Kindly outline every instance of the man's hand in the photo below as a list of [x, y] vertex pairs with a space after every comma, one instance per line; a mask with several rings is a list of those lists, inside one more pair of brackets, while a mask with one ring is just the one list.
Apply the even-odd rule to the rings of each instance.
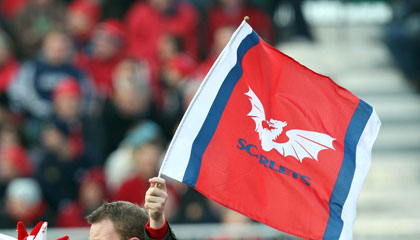
[[167, 199], [166, 186], [165, 179], [161, 178], [154, 177], [154, 178], [149, 179], [150, 184], [151, 184], [145, 195], [145, 202], [144, 206], [149, 212], [150, 223], [150, 227], [155, 229], [160, 228], [165, 224], [164, 209]]

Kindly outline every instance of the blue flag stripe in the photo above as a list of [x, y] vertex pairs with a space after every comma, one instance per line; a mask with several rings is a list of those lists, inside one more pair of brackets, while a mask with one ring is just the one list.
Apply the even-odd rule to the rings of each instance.
[[260, 40], [258, 35], [253, 31], [248, 35], [246, 36], [240, 44], [237, 51], [237, 61], [234, 67], [229, 72], [220, 88], [207, 116], [197, 136], [194, 141], [191, 149], [190, 158], [182, 181], [192, 187], [195, 187], [199, 174], [201, 166], [202, 157], [215, 132], [226, 105], [236, 84], [242, 76], [243, 72], [242, 65], [242, 60], [247, 51], [259, 43]]
[[343, 227], [343, 223], [341, 216], [343, 207], [349, 193], [350, 189], [352, 183], [356, 165], [356, 149], [361, 136], [370, 117], [373, 111], [372, 107], [362, 100], [360, 100], [351, 120], [346, 133], [344, 145], [344, 157], [329, 203], [330, 210], [328, 223], [324, 235], [324, 240], [333, 240], [339, 239]]

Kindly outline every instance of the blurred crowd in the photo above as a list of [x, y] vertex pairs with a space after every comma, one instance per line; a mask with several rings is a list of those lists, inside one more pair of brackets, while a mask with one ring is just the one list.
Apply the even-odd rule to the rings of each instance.
[[[157, 175], [163, 153], [196, 90], [217, 57], [244, 16], [250, 16], [250, 23], [260, 36], [270, 43], [275, 43], [277, 34], [272, 20], [275, 6], [279, 1], [272, 0], [258, 1], [232, 0], [208, 1], [192, 0], [188, 1], [176, 0], [72, 0], [1, 0], [0, 5], [0, 228], [15, 228], [18, 219], [29, 227], [41, 219], [56, 227], [76, 227], [88, 225], [84, 217], [98, 207], [103, 201], [126, 200], [142, 205], [149, 178]], [[223, 222], [248, 221], [245, 217], [227, 210], [207, 200], [196, 192], [178, 183], [169, 182], [169, 199], [166, 216], [171, 223]]]
[[[274, 44], [283, 37], [275, 23], [275, 11], [280, 5], [289, 4], [294, 13], [294, 33], [310, 41], [314, 39], [303, 16], [301, 6], [302, 0], [40, 0], [0, 0], [0, 228], [15, 228], [18, 220], [30, 227], [42, 219], [57, 227], [76, 227], [89, 226], [84, 218], [104, 201], [125, 200], [142, 205], [149, 178], [157, 175], [166, 148], [180, 120], [204, 77], [245, 15], [250, 17], [250, 24], [265, 41]], [[385, 41], [397, 64], [408, 79], [420, 87], [420, 6], [417, 0], [393, 0], [394, 20], [386, 26]], [[251, 220], [211, 202], [195, 191], [179, 183], [168, 182], [169, 199], [166, 209], [166, 215], [170, 223], [246, 222]]]

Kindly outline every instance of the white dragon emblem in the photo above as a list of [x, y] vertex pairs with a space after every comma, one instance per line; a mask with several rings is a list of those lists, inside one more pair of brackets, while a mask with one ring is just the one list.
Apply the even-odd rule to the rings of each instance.
[[335, 150], [333, 146], [333, 142], [335, 139], [326, 134], [311, 131], [299, 130], [296, 129], [290, 130], [285, 133], [289, 140], [288, 142], [282, 143], [274, 142], [280, 136], [283, 131], [283, 129], [288, 123], [272, 119], [267, 121], [263, 105], [259, 99], [249, 86], [249, 90], [246, 94], [249, 98], [252, 107], [250, 112], [246, 115], [253, 119], [256, 125], [255, 131], [259, 134], [259, 138], [261, 142], [261, 146], [264, 151], [270, 151], [274, 149], [280, 153], [283, 157], [292, 156], [301, 162], [305, 158], [309, 158], [318, 161], [318, 154], [321, 150], [330, 149]]

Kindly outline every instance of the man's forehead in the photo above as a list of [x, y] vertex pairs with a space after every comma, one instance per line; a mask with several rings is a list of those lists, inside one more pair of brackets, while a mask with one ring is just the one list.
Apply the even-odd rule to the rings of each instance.
[[120, 240], [120, 236], [119, 235], [116, 231], [112, 222], [112, 221], [107, 218], [91, 225], [90, 232], [89, 240]]

